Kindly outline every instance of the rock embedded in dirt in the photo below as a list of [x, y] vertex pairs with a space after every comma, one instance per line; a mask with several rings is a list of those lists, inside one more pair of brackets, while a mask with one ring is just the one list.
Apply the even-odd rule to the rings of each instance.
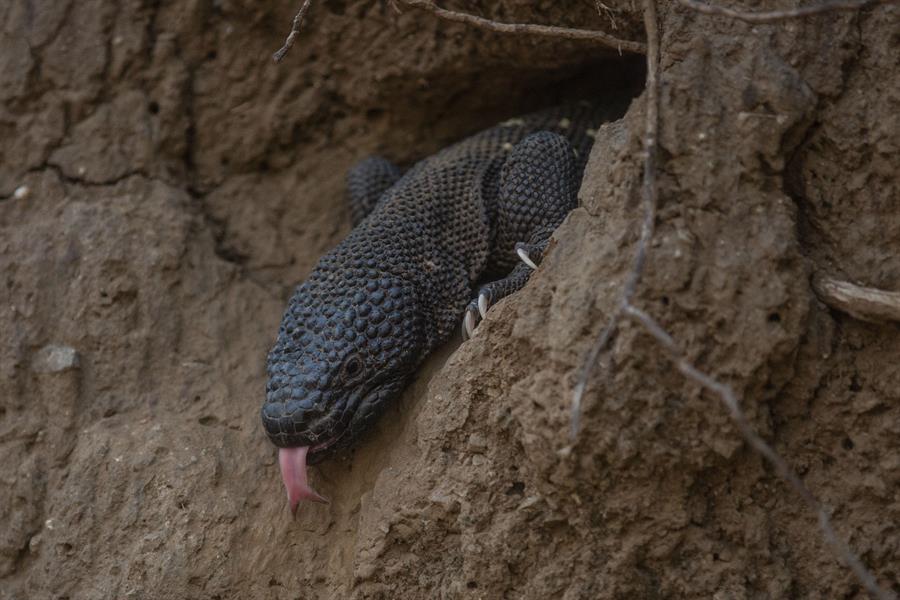
[[78, 368], [78, 355], [75, 349], [67, 346], [49, 345], [40, 349], [36, 354], [33, 367], [36, 372], [53, 373], [75, 368]]

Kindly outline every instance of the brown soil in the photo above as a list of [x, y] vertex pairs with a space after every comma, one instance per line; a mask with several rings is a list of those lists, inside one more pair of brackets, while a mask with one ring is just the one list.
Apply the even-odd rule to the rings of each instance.
[[[0, 8], [0, 453], [0, 598], [278, 598], [859, 598], [861, 587], [821, 541], [814, 517], [738, 435], [716, 399], [684, 380], [641, 329], [625, 324], [588, 391], [582, 433], [569, 449], [569, 403], [576, 370], [616, 302], [638, 233], [643, 95], [622, 121], [600, 130], [577, 208], [527, 289], [495, 307], [472, 341], [440, 351], [356, 453], [312, 469], [313, 484], [332, 504], [307, 506], [291, 521], [272, 448], [257, 421], [264, 388], [264, 360], [290, 289], [349, 228], [341, 194], [343, 174], [353, 162], [375, 151], [407, 163], [490, 123], [529, 109], [642, 81], [642, 63], [585, 45], [487, 33], [412, 10], [396, 14], [389, 1], [317, 1], [298, 44], [280, 67], [268, 59], [285, 34], [297, 2], [100, 0], [12, 0]], [[810, 276], [821, 273], [900, 291], [900, 10], [894, 5], [757, 27], [698, 14], [666, 2], [661, 5], [662, 49], [660, 214], [638, 303], [675, 333], [691, 359], [738, 389], [749, 418], [831, 510], [836, 527], [886, 586], [900, 587], [900, 328], [864, 323], [825, 308], [811, 292]], [[507, 0], [458, 4], [493, 18], [613, 30], [591, 3]], [[638, 2], [611, 1], [619, 37], [642, 39]]]

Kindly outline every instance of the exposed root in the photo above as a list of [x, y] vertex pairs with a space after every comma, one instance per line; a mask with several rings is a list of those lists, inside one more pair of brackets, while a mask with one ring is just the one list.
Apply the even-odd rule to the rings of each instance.
[[299, 33], [303, 20], [311, 5], [312, 0], [305, 0], [293, 19], [291, 29], [282, 47], [277, 50], [273, 55], [273, 59], [276, 64], [281, 62], [285, 56], [293, 46], [296, 38]]
[[676, 0], [683, 6], [703, 14], [723, 16], [752, 23], [772, 23], [792, 19], [801, 18], [838, 11], [855, 11], [880, 4], [895, 3], [899, 0], [832, 0], [813, 5], [784, 10], [752, 12], [742, 11], [710, 4], [696, 0]]
[[[466, 13], [441, 8], [432, 0], [399, 0], [404, 4], [431, 12], [437, 16], [446, 20], [464, 23], [483, 29], [499, 32], [593, 42], [615, 50], [620, 54], [625, 53], [642, 54], [646, 52], [646, 45], [640, 42], [619, 39], [604, 32], [534, 24], [512, 23], [503, 23]], [[311, 0], [305, 0], [293, 20], [291, 29], [283, 46], [273, 54], [274, 62], [279, 63], [292, 47], [299, 32], [304, 18], [310, 7]]]
[[827, 305], [834, 309], [848, 314], [860, 320], [872, 322], [900, 322], [900, 292], [891, 292], [875, 288], [859, 286], [848, 282], [826, 277], [814, 277], [813, 282], [813, 288], [818, 297]]
[[605, 15], [608, 17], [611, 26], [613, 30], [618, 29], [618, 27], [615, 19], [614, 10], [605, 4], [600, 0], [595, 0], [594, 5], [597, 11], [601, 16]]
[[644, 43], [626, 40], [622, 40], [604, 32], [533, 24], [518, 24], [502, 23], [473, 15], [441, 8], [431, 0], [402, 0], [405, 4], [427, 10], [444, 19], [468, 24], [480, 28], [499, 32], [540, 36], [576, 40], [590, 41], [616, 50], [620, 53], [627, 52], [637, 54], [643, 54], [648, 49]]
[[658, 186], [656, 180], [659, 98], [658, 72], [659, 64], [659, 36], [655, 0], [646, 0], [644, 16], [648, 45], [646, 54], [647, 70], [645, 90], [645, 111], [644, 156], [642, 187], [643, 218], [640, 236], [631, 269], [628, 274], [618, 306], [592, 347], [582, 367], [575, 385], [571, 409], [571, 438], [575, 438], [579, 432], [581, 409], [584, 393], [600, 354], [604, 351], [614, 335], [622, 314], [631, 303], [644, 269], [648, 247], [654, 231], [656, 214]]

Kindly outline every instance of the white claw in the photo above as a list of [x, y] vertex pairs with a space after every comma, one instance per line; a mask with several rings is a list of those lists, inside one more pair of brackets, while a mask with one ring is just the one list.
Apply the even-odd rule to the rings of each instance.
[[486, 318], [486, 313], [488, 309], [488, 302], [486, 294], [483, 292], [479, 294], [477, 303], [478, 309], [482, 319]]
[[463, 335], [464, 341], [472, 337], [474, 332], [475, 326], [475, 321], [474, 316], [472, 311], [467, 309], [465, 315], [463, 322]]
[[523, 247], [516, 249], [517, 254], [522, 261], [531, 268], [536, 270], [538, 267], [530, 258]]

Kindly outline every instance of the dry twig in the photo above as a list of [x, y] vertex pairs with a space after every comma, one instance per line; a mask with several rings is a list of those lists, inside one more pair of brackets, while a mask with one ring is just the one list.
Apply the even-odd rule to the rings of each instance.
[[276, 64], [281, 62], [284, 57], [294, 44], [296, 38], [299, 33], [304, 18], [310, 7], [312, 0], [304, 0], [304, 1], [294, 18], [292, 22], [292, 26], [283, 46], [276, 51], [273, 55], [273, 59]]
[[825, 277], [816, 277], [813, 281], [813, 288], [819, 298], [826, 304], [835, 309], [848, 314], [860, 320], [872, 322], [900, 322], [900, 292], [891, 292], [875, 288], [859, 286], [848, 282]]
[[612, 28], [614, 30], [618, 29], [618, 27], [615, 19], [614, 10], [605, 4], [600, 0], [595, 0], [594, 5], [599, 15], [603, 16], [605, 14], [609, 20]]
[[616, 49], [619, 53], [626, 52], [638, 54], [643, 54], [646, 50], [646, 45], [642, 43], [619, 39], [603, 32], [533, 24], [520, 24], [502, 23], [466, 13], [458, 12], [441, 8], [431, 0], [402, 0], [405, 4], [422, 9], [427, 10], [444, 19], [468, 24], [480, 28], [499, 32], [521, 34], [576, 40], [591, 41], [610, 48]]
[[644, 214], [640, 236], [631, 269], [627, 277], [618, 306], [592, 347], [582, 367], [575, 385], [571, 409], [571, 438], [575, 438], [579, 431], [581, 409], [584, 393], [600, 354], [613, 337], [623, 312], [630, 305], [643, 272], [648, 247], [654, 231], [657, 201], [657, 186], [656, 177], [658, 122], [658, 97], [659, 39], [657, 17], [653, 0], [647, 0], [644, 19], [647, 38], [647, 62], [645, 115], [644, 156], [642, 187], [643, 210]]
[[[624, 52], [642, 54], [646, 51], [646, 45], [640, 42], [619, 39], [604, 32], [534, 24], [502, 23], [474, 15], [441, 8], [432, 0], [399, 0], [405, 4], [431, 12], [437, 16], [446, 20], [458, 22], [497, 32], [530, 35], [593, 42], [617, 50], [620, 54]], [[311, 4], [311, 0], [305, 0], [294, 18], [290, 32], [283, 46], [272, 55], [276, 63], [280, 62], [292, 47], [301, 27], [304, 18]]]
[[836, 11], [856, 11], [867, 7], [881, 4], [898, 2], [898, 0], [832, 0], [812, 5], [783, 10], [758, 12], [741, 11], [729, 8], [708, 4], [699, 0], [677, 0], [681, 5], [704, 14], [724, 16], [752, 23], [771, 23], [790, 19], [801, 18]]

